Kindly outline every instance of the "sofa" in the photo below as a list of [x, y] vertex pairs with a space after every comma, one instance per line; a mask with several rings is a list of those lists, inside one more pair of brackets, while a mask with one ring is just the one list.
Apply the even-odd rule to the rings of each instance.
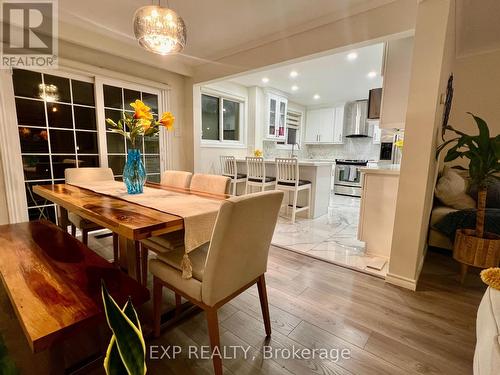
[[477, 315], [476, 330], [477, 341], [474, 356], [474, 362], [473, 367], [474, 371], [474, 375], [492, 375], [500, 373], [500, 290], [489, 287], [485, 293], [480, 304]]
[[436, 224], [448, 214], [457, 211], [456, 209], [440, 204], [442, 203], [437, 202], [434, 206], [431, 213], [430, 224], [428, 238], [428, 245], [435, 247], [451, 250], [453, 249], [453, 244], [452, 240], [442, 233], [436, 229], [434, 229], [434, 225]]

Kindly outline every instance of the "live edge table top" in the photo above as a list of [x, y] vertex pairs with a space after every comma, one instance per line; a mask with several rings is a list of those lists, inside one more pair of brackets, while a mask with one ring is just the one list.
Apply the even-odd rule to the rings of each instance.
[[144, 287], [83, 244], [55, 225], [45, 220], [0, 226], [0, 272], [2, 281], [33, 352], [37, 352], [49, 348], [57, 340], [63, 339], [88, 326], [104, 320], [101, 295], [101, 280], [104, 280], [110, 293], [120, 306], [124, 305], [130, 295], [135, 306], [140, 305], [149, 300], [149, 291]]
[[59, 205], [67, 210], [93, 222], [131, 240], [139, 240], [183, 229], [184, 225], [182, 217], [166, 213], [109, 196], [68, 184], [56, 184], [54, 185], [40, 185], [34, 186], [33, 191], [37, 194]]

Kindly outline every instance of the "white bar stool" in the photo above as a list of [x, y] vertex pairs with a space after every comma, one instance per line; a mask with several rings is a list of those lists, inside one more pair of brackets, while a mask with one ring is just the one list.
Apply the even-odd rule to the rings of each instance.
[[264, 191], [266, 187], [270, 186], [274, 186], [276, 178], [272, 177], [267, 177], [266, 175], [264, 159], [261, 157], [246, 157], [247, 175], [246, 179], [245, 194], [248, 194], [249, 190], [251, 191], [250, 187], [254, 186], [259, 187], [261, 191]]
[[242, 174], [237, 172], [237, 165], [236, 160], [234, 156], [227, 156], [221, 155], [220, 158], [222, 175], [230, 178], [233, 185], [232, 188], [232, 195], [236, 196], [237, 188], [237, 184], [240, 183], [246, 182], [246, 174]]
[[[293, 191], [292, 215], [291, 219], [292, 225], [295, 221], [296, 213], [310, 209], [311, 199], [311, 191], [312, 186], [310, 181], [299, 179], [299, 167], [297, 158], [275, 158], [276, 170], [276, 175], [275, 188], [279, 190], [287, 191], [289, 195]], [[307, 206], [297, 207], [298, 192], [303, 190], [308, 190], [308, 201]], [[287, 204], [287, 212], [289, 206]]]

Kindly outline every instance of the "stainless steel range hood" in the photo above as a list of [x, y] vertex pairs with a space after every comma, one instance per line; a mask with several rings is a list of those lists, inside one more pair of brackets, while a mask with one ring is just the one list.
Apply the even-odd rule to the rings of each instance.
[[347, 103], [345, 108], [346, 114], [346, 137], [354, 138], [359, 137], [369, 137], [368, 124], [367, 120], [367, 116], [368, 100], [360, 100], [356, 101]]

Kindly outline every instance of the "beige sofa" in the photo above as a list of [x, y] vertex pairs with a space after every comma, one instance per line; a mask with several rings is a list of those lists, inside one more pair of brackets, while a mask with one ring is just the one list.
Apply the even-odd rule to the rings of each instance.
[[489, 287], [486, 291], [480, 304], [477, 315], [476, 332], [477, 339], [474, 357], [474, 375], [491, 375], [498, 374], [500, 370], [500, 290]]
[[456, 209], [437, 203], [432, 210], [431, 214], [429, 230], [428, 239], [428, 245], [435, 247], [452, 250], [453, 246], [453, 242], [445, 235], [432, 227], [448, 214], [457, 211]]

